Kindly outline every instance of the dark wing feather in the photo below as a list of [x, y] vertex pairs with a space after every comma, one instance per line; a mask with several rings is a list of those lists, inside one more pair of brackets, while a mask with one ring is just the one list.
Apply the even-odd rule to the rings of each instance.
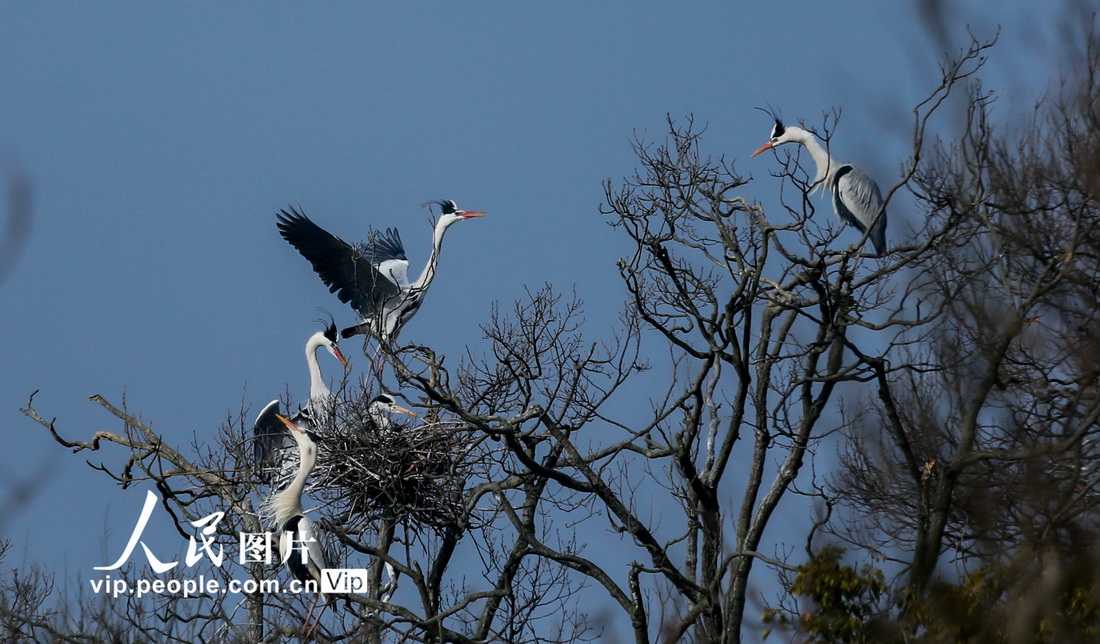
[[259, 477], [262, 482], [267, 483], [271, 481], [274, 471], [281, 468], [282, 455], [287, 449], [292, 441], [286, 426], [275, 417], [280, 411], [280, 401], [276, 399], [267, 404], [259, 414], [254, 424], [254, 468], [259, 471]]
[[[282, 527], [279, 542], [280, 554], [292, 576], [302, 582], [314, 580], [320, 583], [322, 571], [332, 567], [334, 560], [324, 547], [325, 540], [314, 527], [310, 519], [300, 514], [292, 516]], [[302, 549], [305, 549], [305, 561], [302, 560]], [[282, 552], [285, 545], [288, 552]]]
[[375, 266], [387, 260], [407, 260], [398, 230], [394, 228], [390, 228], [374, 233], [365, 245], [364, 253]]
[[[299, 468], [299, 455], [297, 447], [287, 428], [276, 416], [280, 411], [280, 400], [272, 400], [259, 414], [254, 424], [254, 460], [252, 466], [258, 473], [258, 478], [261, 482], [269, 485], [273, 491], [285, 488], [293, 478]], [[300, 426], [304, 423], [313, 423], [307, 410], [299, 409], [289, 420]]]
[[291, 207], [290, 212], [282, 210], [277, 217], [277, 226], [282, 236], [308, 260], [322, 280], [341, 301], [349, 304], [365, 318], [381, 310], [383, 303], [391, 297], [400, 293], [399, 287], [379, 272], [371, 263], [364, 250], [354, 247], [316, 225], [298, 209]]
[[833, 186], [833, 202], [836, 213], [841, 220], [858, 229], [861, 233], [866, 232], [868, 225], [873, 225], [870, 238], [878, 254], [885, 252], [885, 231], [887, 219], [880, 190], [874, 180], [864, 171], [849, 165], [843, 165], [836, 173]]
[[302, 553], [301, 548], [305, 546], [302, 542], [303, 537], [300, 526], [305, 517], [299, 514], [289, 518], [281, 528], [279, 543], [280, 556], [285, 564], [292, 577], [302, 582], [306, 582], [313, 579], [308, 566], [308, 548], [306, 552], [306, 562], [302, 562]]

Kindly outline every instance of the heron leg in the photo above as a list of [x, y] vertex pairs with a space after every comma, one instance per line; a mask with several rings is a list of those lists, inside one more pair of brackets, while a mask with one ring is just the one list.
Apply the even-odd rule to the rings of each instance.
[[316, 593], [313, 601], [311, 604], [305, 621], [303, 625], [303, 633], [308, 634], [313, 633], [319, 625], [319, 621], [325, 606], [323, 605], [321, 610], [318, 614], [316, 619], [311, 626], [310, 623], [313, 617], [313, 613], [322, 594], [320, 593]]
[[371, 356], [370, 361], [371, 365], [373, 368], [378, 383], [381, 384], [382, 376], [383, 375], [384, 361], [379, 361], [380, 354], [382, 353], [382, 342], [380, 339], [376, 339], [377, 344]]

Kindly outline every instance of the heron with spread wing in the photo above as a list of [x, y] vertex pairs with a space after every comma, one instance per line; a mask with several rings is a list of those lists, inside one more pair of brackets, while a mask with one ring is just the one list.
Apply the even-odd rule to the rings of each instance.
[[366, 333], [385, 343], [393, 341], [403, 327], [418, 311], [436, 272], [444, 234], [453, 224], [473, 218], [485, 216], [485, 212], [460, 210], [453, 200], [440, 200], [428, 203], [440, 206], [441, 214], [434, 228], [431, 253], [427, 263], [417, 279], [411, 283], [408, 278], [408, 260], [398, 231], [392, 228], [373, 234], [364, 244], [352, 245], [326, 231], [312, 221], [298, 207], [281, 211], [277, 218], [277, 226], [282, 236], [309, 261], [326, 286], [343, 302], [355, 309], [362, 319], [362, 323], [345, 329], [340, 333], [344, 338]]

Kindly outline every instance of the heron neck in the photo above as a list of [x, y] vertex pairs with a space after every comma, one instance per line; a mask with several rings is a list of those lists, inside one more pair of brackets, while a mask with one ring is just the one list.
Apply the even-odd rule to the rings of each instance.
[[299, 445], [300, 466], [297, 473], [289, 485], [280, 495], [286, 499], [276, 516], [277, 523], [281, 524], [291, 517], [302, 512], [301, 499], [307, 479], [315, 465], [316, 457], [314, 452], [304, 453]]
[[814, 161], [816, 166], [816, 172], [814, 180], [815, 189], [831, 183], [830, 179], [837, 169], [839, 165], [828, 153], [813, 134], [807, 131], [803, 131], [800, 137], [800, 142], [807, 150]]
[[409, 286], [411, 291], [425, 291], [434, 278], [437, 264], [441, 251], [442, 241], [446, 230], [452, 222], [447, 220], [441, 220], [434, 230], [432, 248], [431, 254], [428, 261], [417, 280]]
[[315, 400], [329, 396], [330, 392], [322, 376], [317, 355], [322, 344], [312, 339], [306, 346], [306, 355], [307, 363], [310, 375], [310, 399]]

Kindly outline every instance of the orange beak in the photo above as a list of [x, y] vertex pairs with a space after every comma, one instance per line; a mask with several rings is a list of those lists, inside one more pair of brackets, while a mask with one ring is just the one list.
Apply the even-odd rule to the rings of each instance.
[[350, 366], [347, 360], [338, 347], [334, 346], [333, 351], [334, 355], [337, 359], [344, 367], [346, 371], [350, 370]]
[[773, 148], [773, 142], [769, 141], [754, 152], [750, 157], [754, 157], [769, 149]]
[[413, 417], [417, 417], [417, 414], [410, 410], [400, 406], [394, 404], [393, 409], [394, 413], [395, 412], [401, 413], [409, 415]]
[[455, 213], [465, 218], [469, 218], [482, 217], [487, 215], [487, 213], [478, 211], [459, 211]]
[[291, 430], [299, 433], [303, 431], [295, 424], [287, 418], [281, 415], [276, 414], [276, 418], [282, 422]]

